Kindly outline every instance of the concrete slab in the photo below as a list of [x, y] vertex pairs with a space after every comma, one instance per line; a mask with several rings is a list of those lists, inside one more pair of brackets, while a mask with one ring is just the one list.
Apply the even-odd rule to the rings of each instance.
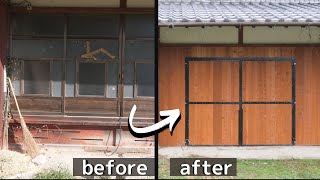
[[240, 147], [234, 146], [214, 146], [210, 147], [198, 146], [183, 146], [179, 147], [159, 147], [159, 155], [167, 158], [180, 157], [197, 157], [220, 158], [227, 158], [250, 159], [320, 159], [320, 146], [244, 146]]

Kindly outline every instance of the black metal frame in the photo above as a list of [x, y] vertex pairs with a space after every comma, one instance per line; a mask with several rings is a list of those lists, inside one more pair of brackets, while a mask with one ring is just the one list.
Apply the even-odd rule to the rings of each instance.
[[[288, 58], [276, 57], [272, 58], [262, 57], [243, 57], [239, 58], [223, 57], [186, 57], [185, 60], [185, 145], [190, 146], [216, 146], [214, 145], [191, 145], [189, 141], [189, 105], [192, 104], [239, 104], [239, 144], [237, 145], [243, 146], [243, 110], [242, 105], [245, 104], [292, 104], [292, 138], [291, 145], [295, 145], [296, 141], [296, 135], [295, 114], [296, 108], [295, 106], [296, 102], [295, 87], [295, 83], [296, 79], [295, 74], [296, 58]], [[239, 62], [239, 102], [189, 102], [189, 62], [191, 61], [234, 61]], [[248, 101], [243, 102], [242, 95], [242, 75], [243, 75], [242, 71], [243, 61], [287, 61], [291, 62], [292, 70], [292, 97], [291, 102], [283, 101], [252, 101], [248, 102]], [[253, 144], [244, 146], [254, 146]], [[264, 144], [259, 146], [265, 146]], [[274, 145], [279, 145], [277, 144], [271, 144]]]

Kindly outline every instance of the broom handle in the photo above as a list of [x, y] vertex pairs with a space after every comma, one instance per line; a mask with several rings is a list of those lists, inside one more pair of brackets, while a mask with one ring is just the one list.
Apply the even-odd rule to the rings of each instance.
[[23, 118], [21, 114], [19, 106], [17, 101], [13, 87], [11, 82], [10, 78], [6, 78], [8, 79], [10, 88], [14, 98], [17, 109], [19, 114], [21, 120]]

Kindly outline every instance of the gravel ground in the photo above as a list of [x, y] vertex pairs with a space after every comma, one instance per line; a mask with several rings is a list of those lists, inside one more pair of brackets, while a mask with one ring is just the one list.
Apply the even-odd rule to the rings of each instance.
[[[110, 151], [105, 153], [101, 151], [97, 152], [87, 152], [82, 149], [69, 147], [63, 148], [46, 147], [41, 149], [41, 153], [45, 155], [46, 159], [44, 164], [38, 166], [31, 162], [31, 158], [27, 155], [12, 151], [0, 151], [0, 178], [21, 179], [21, 178], [26, 179], [32, 178], [36, 174], [42, 170], [52, 168], [56, 168], [60, 167], [69, 169], [72, 174], [73, 167], [73, 158], [119, 158], [153, 158], [154, 154], [152, 151], [146, 152], [133, 153], [132, 150], [129, 152], [121, 151], [121, 146], [116, 153], [111, 155]], [[18, 168], [12, 168], [16, 166]], [[82, 177], [76, 177], [81, 179]]]
[[24, 154], [18, 153], [18, 152], [3, 150], [4, 151], [0, 151], [0, 179], [5, 178], [31, 170], [35, 168], [37, 167], [30, 161], [31, 159], [30, 157]]

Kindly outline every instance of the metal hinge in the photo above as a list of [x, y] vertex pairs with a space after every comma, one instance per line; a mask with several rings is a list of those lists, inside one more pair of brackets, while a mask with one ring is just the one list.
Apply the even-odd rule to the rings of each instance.
[[124, 75], [123, 73], [119, 73], [119, 80], [121, 80], [122, 82]]
[[189, 139], [186, 139], [185, 141], [185, 145], [189, 145]]

